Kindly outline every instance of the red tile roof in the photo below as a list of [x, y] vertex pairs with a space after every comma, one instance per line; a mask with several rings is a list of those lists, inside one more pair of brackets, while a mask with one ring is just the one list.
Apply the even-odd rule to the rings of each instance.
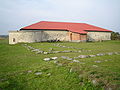
[[25, 27], [20, 29], [21, 30], [31, 30], [29, 29], [36, 30], [40, 29], [55, 30], [67, 30], [73, 32], [82, 33], [86, 34], [88, 30], [89, 31], [101, 31], [108, 32], [112, 32], [112, 31], [98, 27], [84, 23], [76, 23], [62, 22], [54, 22], [46, 21], [43, 21], [36, 23]]

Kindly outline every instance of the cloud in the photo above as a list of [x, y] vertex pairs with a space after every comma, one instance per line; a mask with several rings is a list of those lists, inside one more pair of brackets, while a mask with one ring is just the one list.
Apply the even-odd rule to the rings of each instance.
[[82, 22], [91, 24], [105, 28], [116, 31], [119, 31], [120, 33], [120, 27], [119, 22], [120, 24], [120, 17], [119, 19], [120, 13], [120, 7], [119, 5], [120, 1], [118, 0], [1, 0], [0, 3], [0, 28], [1, 26], [0, 34], [7, 34], [9, 30], [19, 30], [20, 28], [25, 26], [36, 22], [45, 20], [52, 21], [57, 21], [76, 22]]

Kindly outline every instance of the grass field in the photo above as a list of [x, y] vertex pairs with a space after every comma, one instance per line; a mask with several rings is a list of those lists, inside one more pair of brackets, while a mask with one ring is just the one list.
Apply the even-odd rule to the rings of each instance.
[[[32, 52], [22, 45], [24, 45], [23, 43], [14, 45], [10, 45], [8, 44], [8, 40], [0, 40], [0, 90], [105, 90], [120, 90], [120, 53], [118, 56], [117, 54], [109, 55], [98, 56], [90, 58], [85, 58], [81, 59], [79, 58], [75, 58], [80, 62], [71, 62], [71, 60], [62, 59], [61, 56], [67, 56], [71, 58], [78, 57], [76, 56], [83, 55], [95, 55], [99, 53], [118, 52], [120, 52], [120, 41], [112, 41], [96, 42], [82, 43], [64, 42], [50, 43], [46, 42], [38, 43], [31, 43], [26, 45], [45, 51], [49, 51], [52, 47], [54, 51], [60, 51], [69, 50], [78, 51], [80, 47], [82, 51], [80, 52], [75, 52], [50, 54], [45, 55], [43, 54], [37, 54], [34, 52]], [[45, 61], [43, 59], [48, 57], [58, 57], [58, 59], [57, 60]], [[64, 46], [70, 47], [71, 46], [76, 48], [70, 48], [60, 47], [54, 46], [58, 44]], [[56, 61], [60, 64], [57, 64], [53, 61]], [[39, 72], [39, 75], [35, 74]]]

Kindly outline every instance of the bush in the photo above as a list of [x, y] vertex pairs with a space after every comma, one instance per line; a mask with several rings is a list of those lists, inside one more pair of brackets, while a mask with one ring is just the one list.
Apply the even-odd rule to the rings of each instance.
[[111, 40], [120, 40], [120, 34], [117, 32], [112, 32], [111, 36]]

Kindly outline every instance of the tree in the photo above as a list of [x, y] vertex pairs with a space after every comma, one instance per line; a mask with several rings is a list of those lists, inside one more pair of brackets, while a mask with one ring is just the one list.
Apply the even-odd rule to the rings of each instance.
[[111, 35], [111, 40], [120, 40], [120, 36], [119, 32], [112, 32]]

